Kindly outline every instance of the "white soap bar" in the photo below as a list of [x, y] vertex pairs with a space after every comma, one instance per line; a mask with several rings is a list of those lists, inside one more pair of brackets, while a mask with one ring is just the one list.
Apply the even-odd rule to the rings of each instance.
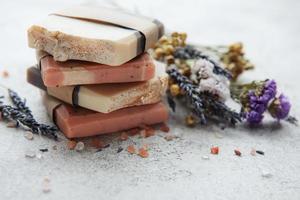
[[118, 66], [128, 61], [141, 54], [146, 50], [154, 46], [157, 41], [163, 34], [163, 26], [158, 20], [133, 15], [118, 11], [105, 8], [86, 7], [80, 6], [61, 11], [49, 16], [43, 21], [35, 24], [28, 29], [28, 40], [29, 46], [36, 49], [45, 51], [52, 55], [56, 61], [77, 60], [81, 60], [94, 62], [114, 66]]

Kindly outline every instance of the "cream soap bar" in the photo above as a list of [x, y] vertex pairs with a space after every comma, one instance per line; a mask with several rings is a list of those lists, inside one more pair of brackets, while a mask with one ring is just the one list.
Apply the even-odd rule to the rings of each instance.
[[[91, 62], [70, 60], [71, 61], [61, 62], [55, 61], [52, 56], [48, 55], [44, 55], [40, 60], [40, 67], [43, 81], [46, 87], [52, 87], [74, 85], [96, 84], [111, 83], [134, 82], [142, 81], [146, 81], [155, 77], [155, 66], [152, 59], [148, 53], [145, 53], [124, 64], [119, 67], [110, 66]], [[38, 52], [38, 55], [43, 55], [42, 53]]]
[[150, 125], [158, 123], [165, 122], [168, 120], [168, 110], [164, 104], [159, 102], [159, 103], [147, 105], [137, 106], [122, 109], [106, 114], [92, 111], [87, 109], [81, 108], [75, 108], [65, 103], [63, 103], [43, 93], [43, 100], [49, 114], [52, 118], [55, 123], [64, 134], [69, 138], [74, 138], [85, 137], [108, 133], [120, 131], [129, 129], [137, 127], [141, 125]]
[[153, 47], [157, 41], [164, 33], [164, 27], [159, 21], [146, 17], [138, 16], [117, 10], [100, 7], [77, 6], [54, 13], [48, 16], [45, 20], [35, 24], [28, 29], [28, 42], [30, 47], [36, 49], [45, 51], [52, 55], [55, 61], [78, 60], [89, 61], [113, 66], [117, 66], [127, 62], [148, 49]]
[[107, 113], [123, 108], [140, 105], [150, 104], [159, 102], [164, 94], [167, 88], [168, 80], [168, 75], [164, 71], [163, 67], [158, 68], [156, 71], [156, 76], [152, 79], [148, 81], [143, 82], [123, 83], [116, 83], [106, 84], [74, 86], [54, 87], [45, 87], [42, 80], [40, 71], [34, 67], [30, 67], [27, 72], [27, 81], [38, 88], [46, 90], [48, 94], [70, 104], [76, 105], [92, 110], [104, 113]]

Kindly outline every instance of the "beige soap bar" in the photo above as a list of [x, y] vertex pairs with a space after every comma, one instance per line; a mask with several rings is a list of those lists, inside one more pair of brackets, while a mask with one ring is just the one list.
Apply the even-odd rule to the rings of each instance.
[[27, 74], [27, 81], [35, 86], [40, 88], [46, 90], [48, 94], [70, 104], [76, 105], [96, 111], [104, 113], [107, 113], [123, 108], [140, 105], [151, 104], [159, 102], [164, 94], [167, 88], [168, 80], [168, 75], [164, 71], [164, 67], [158, 67], [156, 70], [156, 76], [148, 81], [141, 82], [127, 83], [117, 83], [105, 84], [89, 85], [75, 86], [53, 87], [45, 87], [42, 80], [40, 71], [37, 68], [33, 67], [28, 69]]
[[56, 61], [77, 60], [89, 61], [113, 66], [117, 66], [129, 61], [138, 55], [142, 54], [146, 50], [154, 46], [158, 39], [163, 35], [164, 31], [163, 25], [158, 21], [154, 19], [138, 16], [126, 13], [114, 9], [80, 6], [75, 7], [60, 11], [48, 16], [45, 20], [35, 24], [28, 29], [28, 40], [29, 46], [36, 49], [45, 51], [52, 55]]
[[58, 127], [64, 133], [66, 137], [70, 138], [74, 138], [85, 137], [108, 133], [126, 130], [128, 129], [135, 128], [142, 125], [150, 125], [158, 123], [165, 122], [168, 120], [168, 109], [163, 103], [159, 102], [154, 104], [137, 106], [122, 109], [106, 114], [97, 112], [82, 108], [75, 108], [65, 103], [59, 101], [50, 96], [42, 94], [44, 103], [50, 116]]

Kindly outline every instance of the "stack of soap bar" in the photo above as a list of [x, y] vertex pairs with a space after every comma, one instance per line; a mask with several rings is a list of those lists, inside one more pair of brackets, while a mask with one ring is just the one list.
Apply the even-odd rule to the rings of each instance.
[[70, 138], [83, 137], [119, 131], [137, 127], [143, 124], [149, 125], [166, 121], [168, 117], [167, 109], [161, 101], [168, 84], [168, 77], [163, 66], [156, 65], [150, 56], [146, 51], [155, 44], [163, 33], [163, 25], [156, 20], [126, 13], [111, 9], [79, 6], [53, 13], [44, 21], [30, 27], [28, 31], [28, 38], [29, 46], [35, 48], [37, 53], [37, 65], [28, 69], [27, 74], [27, 81], [36, 87], [45, 91], [43, 96], [44, 102], [50, 116], [64, 134]]
[[38, 52], [37, 54], [43, 56], [37, 56], [40, 61], [40, 67], [44, 84], [48, 87], [52, 87], [73, 85], [78, 84], [80, 85], [89, 84], [116, 83], [129, 82], [145, 81], [149, 80], [154, 77], [155, 73], [155, 67], [153, 62], [151, 58], [147, 52], [143, 54], [118, 67], [114, 66], [110, 66], [92, 62], [80, 61], [76, 61], [72, 60], [64, 62], [55, 61], [51, 55]]
[[154, 124], [167, 121], [168, 117], [168, 111], [165, 106], [161, 103], [139, 106], [121, 109], [107, 114], [96, 112], [82, 108], [75, 108], [65, 103], [59, 101], [45, 94], [41, 94], [43, 95], [44, 103], [50, 116], [53, 115], [53, 119], [65, 135], [69, 138], [80, 137], [84, 137], [120, 131], [130, 129], [138, 126], [142, 124]]

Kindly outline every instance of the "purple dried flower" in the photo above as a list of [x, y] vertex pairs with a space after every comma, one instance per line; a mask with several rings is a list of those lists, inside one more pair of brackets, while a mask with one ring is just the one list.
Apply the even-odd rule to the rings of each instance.
[[258, 96], [254, 90], [252, 90], [248, 91], [248, 109], [246, 110], [250, 110], [246, 113], [246, 118], [249, 123], [252, 124], [257, 124], [261, 122], [263, 118], [263, 114], [267, 109], [268, 104], [272, 98], [273, 99], [275, 97], [277, 88], [276, 83], [274, 80], [268, 80], [264, 82], [263, 89]]
[[288, 98], [283, 94], [279, 95], [281, 96], [275, 98], [270, 105], [268, 109], [268, 110], [273, 118], [275, 118], [279, 120], [286, 118], [288, 116], [291, 106], [291, 104]]
[[249, 104], [250, 110], [254, 110], [259, 113], [262, 113], [266, 111], [268, 102], [269, 102], [268, 100], [259, 96], [255, 96], [257, 95], [253, 92], [255, 91], [249, 91], [248, 96], [249, 100]]
[[276, 82], [273, 80], [267, 80], [264, 85], [264, 90], [262, 96], [263, 99], [264, 97], [264, 100], [269, 102], [272, 99], [276, 96], [277, 88]]
[[264, 117], [262, 113], [259, 113], [253, 110], [249, 112], [246, 114], [246, 116], [247, 122], [251, 124], [258, 124], [262, 121], [263, 117]]

